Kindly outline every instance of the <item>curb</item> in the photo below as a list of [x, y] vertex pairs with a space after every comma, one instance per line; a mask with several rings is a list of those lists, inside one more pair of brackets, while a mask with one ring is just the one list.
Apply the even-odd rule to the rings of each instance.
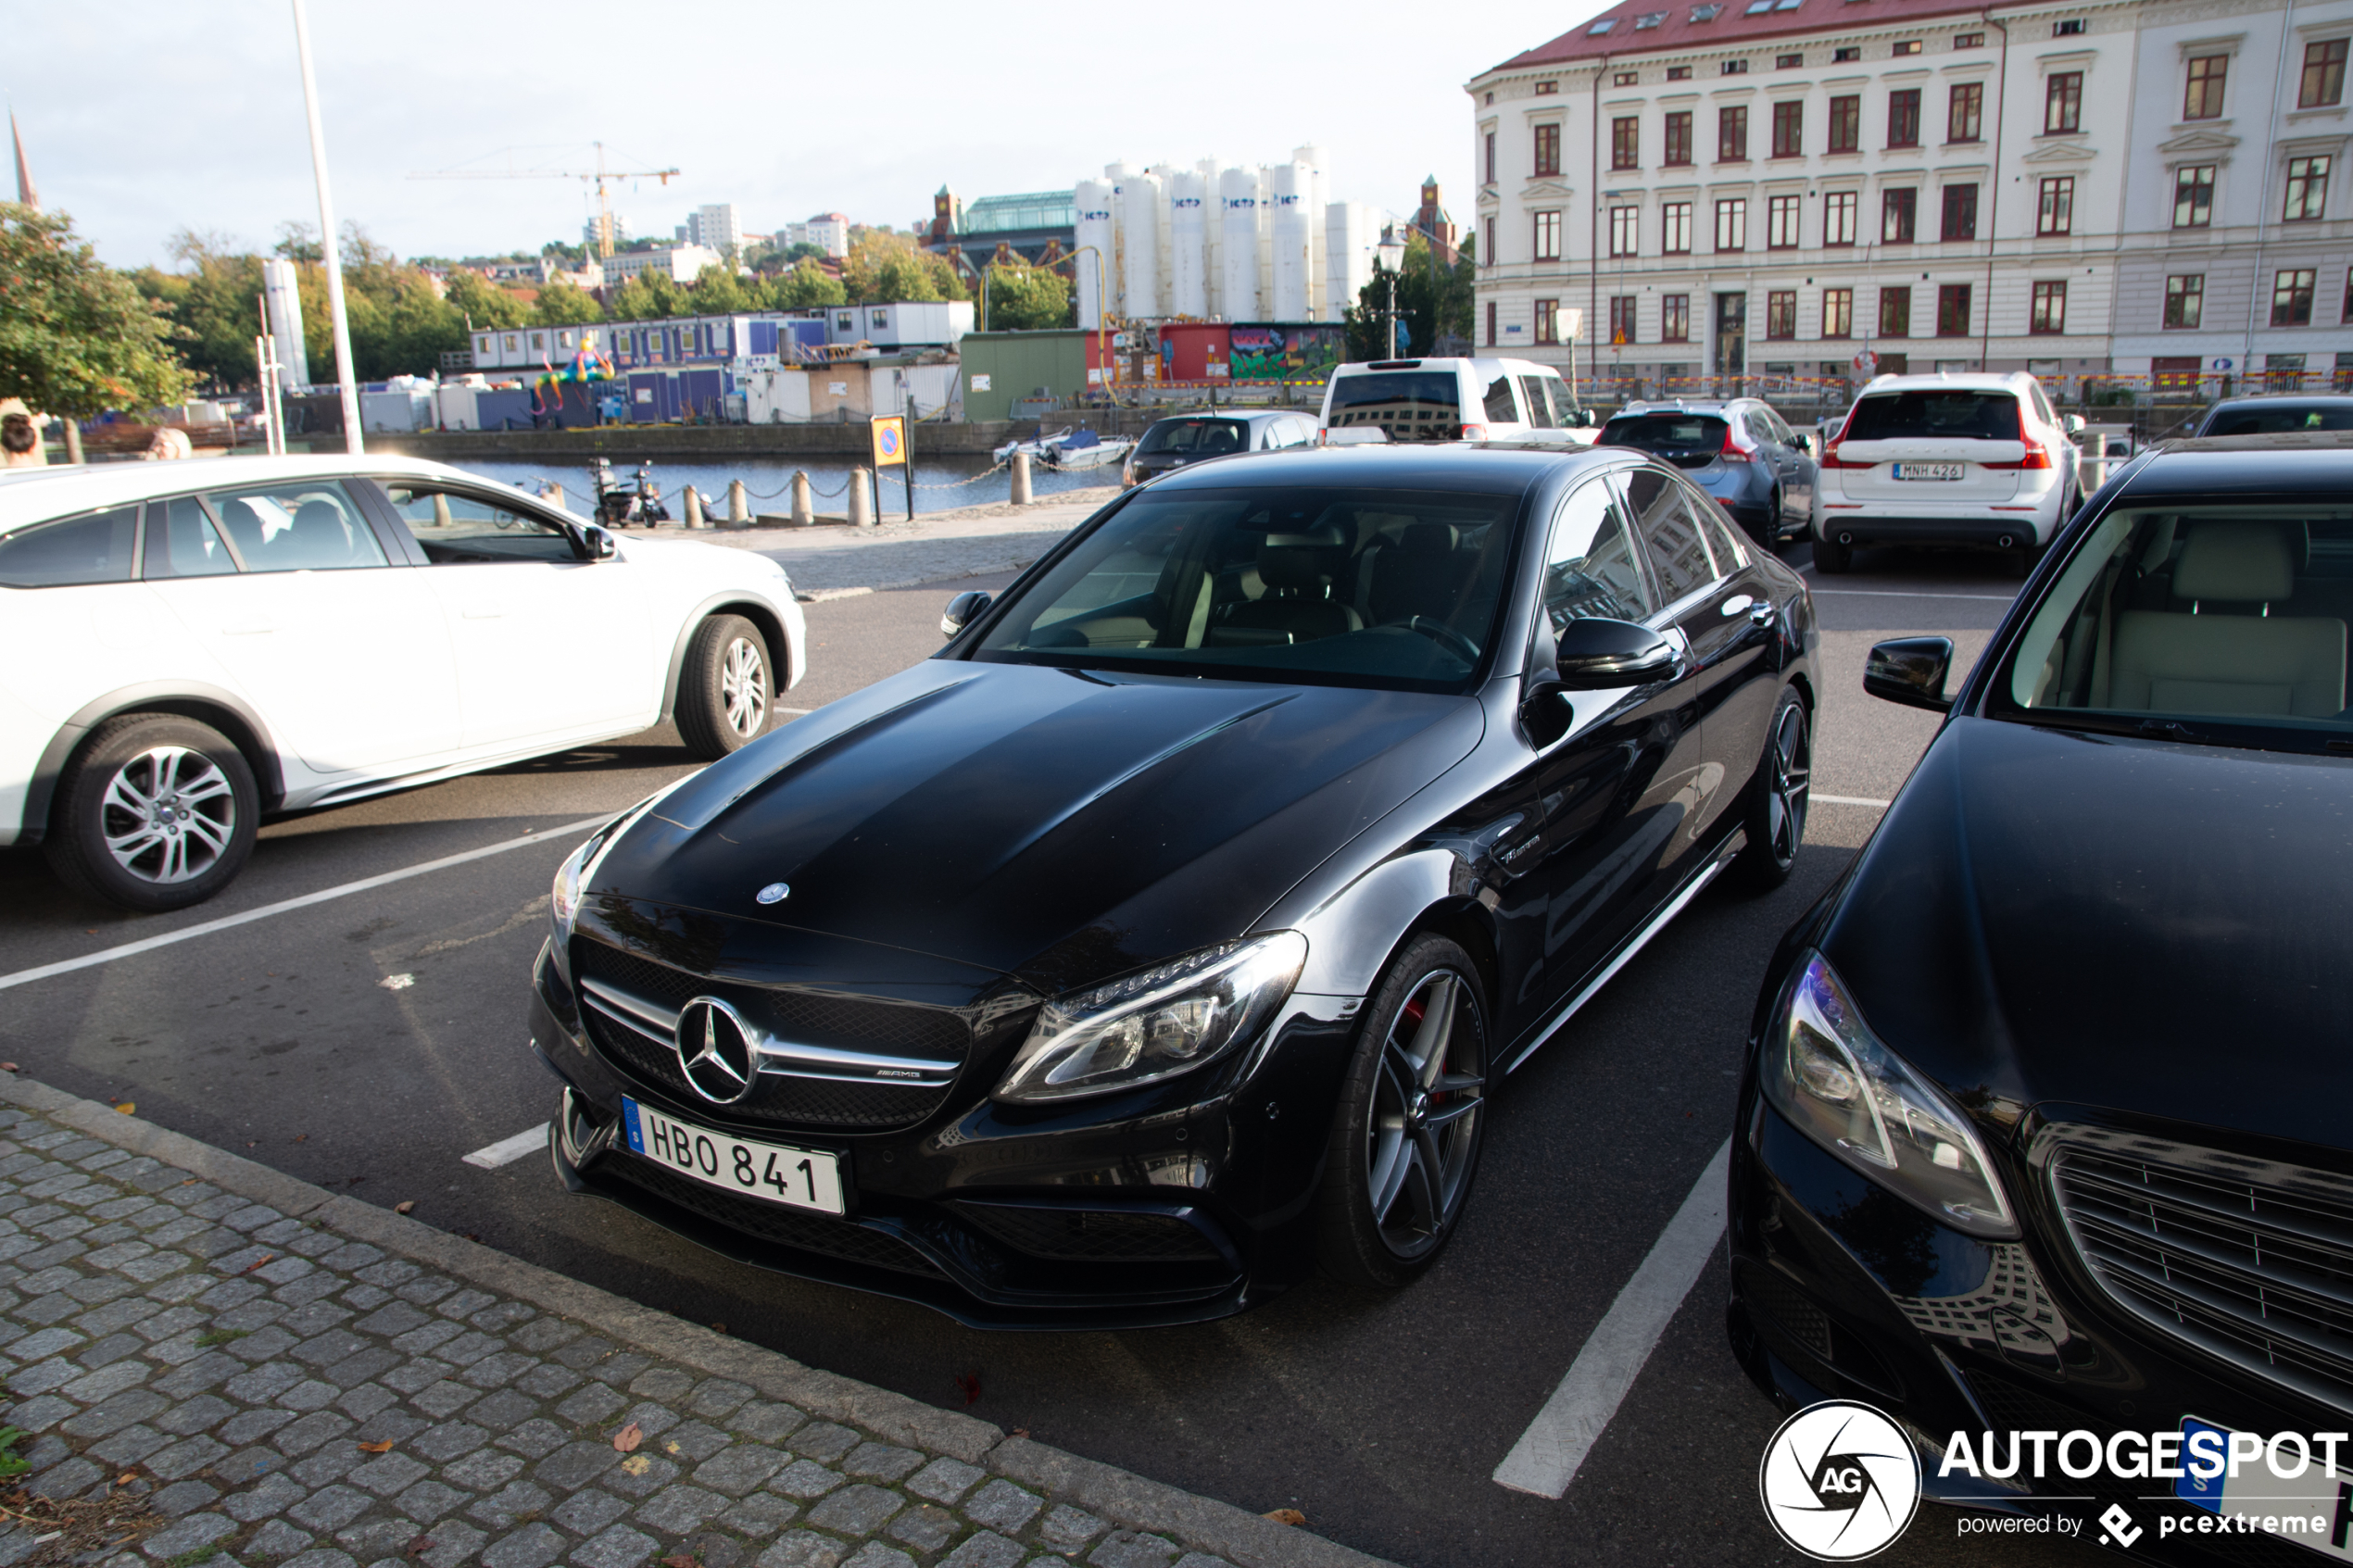
[[668, 1361], [749, 1385], [763, 1396], [991, 1471], [1132, 1530], [1155, 1533], [1246, 1568], [1395, 1568], [1392, 1564], [1295, 1527], [1022, 1437], [1012, 1437], [993, 1424], [799, 1363], [785, 1355], [720, 1334], [408, 1218], [314, 1185], [240, 1156], [25, 1077], [0, 1073], [0, 1102], [20, 1106], [113, 1146], [182, 1169], [223, 1189], [488, 1289], [520, 1298]]

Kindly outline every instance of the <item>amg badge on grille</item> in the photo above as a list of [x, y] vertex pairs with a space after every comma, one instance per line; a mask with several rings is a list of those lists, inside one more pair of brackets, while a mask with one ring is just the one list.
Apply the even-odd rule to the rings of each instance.
[[761, 905], [773, 905], [785, 899], [789, 895], [789, 887], [784, 883], [772, 883], [760, 889], [756, 895], [756, 901]]

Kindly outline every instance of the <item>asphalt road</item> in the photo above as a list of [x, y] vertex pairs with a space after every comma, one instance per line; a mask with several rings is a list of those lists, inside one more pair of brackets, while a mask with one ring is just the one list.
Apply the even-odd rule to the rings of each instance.
[[[145, 1117], [375, 1203], [416, 1202], [415, 1217], [827, 1368], [945, 1405], [962, 1404], [957, 1378], [979, 1378], [978, 1415], [1073, 1450], [1260, 1511], [1298, 1507], [1317, 1532], [1405, 1563], [1793, 1563], [1760, 1514], [1754, 1476], [1776, 1412], [1739, 1373], [1724, 1344], [1719, 1248], [1563, 1500], [1507, 1490], [1490, 1479], [1727, 1136], [1740, 1045], [1772, 943], [1843, 868], [1878, 820], [1876, 806], [1897, 790], [1935, 726], [1932, 716], [1869, 701], [1858, 690], [1866, 648], [1882, 636], [1941, 631], [1974, 659], [2017, 584], [1973, 558], [1863, 558], [1856, 574], [1819, 581], [1826, 684], [1808, 845], [1789, 884], [1762, 900], [1711, 889], [1514, 1078], [1496, 1104], [1473, 1209], [1441, 1266], [1409, 1292], [1376, 1298], [1313, 1286], [1217, 1325], [1126, 1334], [994, 1336], [963, 1329], [924, 1309], [764, 1273], [718, 1260], [603, 1203], [565, 1196], [540, 1155], [482, 1170], [462, 1158], [546, 1121], [556, 1087], [524, 1046], [525, 975], [544, 930], [548, 881], [586, 820], [624, 807], [691, 766], [669, 731], [270, 825], [244, 877], [212, 904], [167, 917], [132, 917], [79, 902], [51, 881], [37, 852], [0, 851], [0, 1057], [69, 1092], [134, 1105]], [[947, 596], [1001, 578], [886, 592], [809, 606], [812, 674], [786, 700], [812, 709], [929, 654]], [[505, 845], [497, 853], [13, 987], [6, 977], [455, 855]], [[1957, 1539], [1951, 1516], [1931, 1507], [1882, 1562], [2036, 1564], [2087, 1561], [2090, 1548]]]

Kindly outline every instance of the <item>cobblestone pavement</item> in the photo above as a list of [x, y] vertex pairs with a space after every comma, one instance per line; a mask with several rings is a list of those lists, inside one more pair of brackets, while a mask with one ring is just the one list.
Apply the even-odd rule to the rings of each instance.
[[1026, 508], [999, 502], [921, 516], [917, 521], [889, 521], [869, 530], [843, 528], [715, 530], [690, 535], [697, 540], [765, 553], [786, 566], [796, 589], [803, 593], [853, 587], [890, 587], [1016, 570], [1036, 558], [1058, 537], [1118, 495], [1116, 486], [1090, 486], [1049, 495]]
[[[1, 1079], [0, 1139], [0, 1374], [33, 1492], [56, 1499], [128, 1490], [167, 1522], [107, 1561], [110, 1568], [189, 1568], [208, 1559], [252, 1568], [1020, 1568], [1083, 1562], [1100, 1568], [1216, 1568], [1225, 1563], [1364, 1564], [1373, 1561], [1300, 1532], [1005, 1435], [985, 1423], [815, 1371], [27, 1081]], [[14, 1568], [41, 1549], [31, 1530], [0, 1532], [0, 1568]]]

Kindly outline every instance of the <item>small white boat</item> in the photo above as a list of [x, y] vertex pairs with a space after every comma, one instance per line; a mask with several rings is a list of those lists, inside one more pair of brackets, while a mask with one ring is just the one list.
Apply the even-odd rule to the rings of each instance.
[[993, 451], [995, 461], [1005, 463], [1017, 452], [1024, 453], [1045, 467], [1059, 470], [1090, 469], [1120, 461], [1136, 444], [1131, 438], [1103, 438], [1088, 427], [1065, 428], [1060, 432], [1027, 441], [1007, 443]]

